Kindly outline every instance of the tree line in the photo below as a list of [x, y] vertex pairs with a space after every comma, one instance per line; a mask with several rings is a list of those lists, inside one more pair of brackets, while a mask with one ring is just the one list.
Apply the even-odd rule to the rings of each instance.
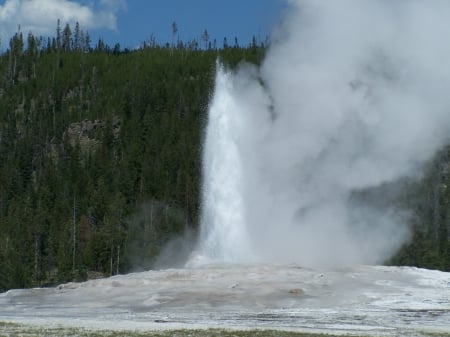
[[36, 38], [30, 33], [25, 41], [20, 31], [11, 38], [9, 47], [0, 57], [0, 288], [39, 286], [103, 275], [110, 275], [150, 267], [162, 246], [175, 234], [196, 229], [198, 223], [201, 143], [206, 111], [213, 86], [216, 58], [220, 58], [233, 67], [243, 60], [258, 64], [265, 50], [258, 46], [218, 49], [189, 49], [180, 43], [176, 46], [144, 45], [136, 51], [123, 50], [118, 46], [111, 48], [101, 40], [92, 48], [89, 36], [76, 25], [73, 34], [68, 24], [62, 30], [58, 21], [56, 38]]
[[[20, 31], [10, 39], [7, 50], [0, 56], [0, 290], [18, 287], [44, 286], [69, 281], [149, 269], [163, 246], [174, 236], [196, 230], [199, 222], [201, 145], [206, 119], [206, 112], [212, 92], [217, 57], [233, 69], [242, 61], [259, 64], [264, 56], [265, 46], [254, 41], [246, 47], [224, 43], [220, 48], [204, 33], [205, 49], [188, 42], [176, 41], [177, 26], [173, 25], [173, 44], [159, 45], [152, 39], [135, 50], [122, 49], [119, 45], [109, 46], [100, 39], [93, 48], [89, 34], [82, 31], [77, 23], [73, 30], [67, 24], [63, 29], [58, 21], [55, 38], [34, 37], [30, 32], [25, 39]], [[422, 181], [408, 183], [406, 191], [395, 200], [414, 212], [412, 240], [389, 262], [450, 270], [448, 215], [450, 196], [449, 151], [446, 147], [436, 158]]]

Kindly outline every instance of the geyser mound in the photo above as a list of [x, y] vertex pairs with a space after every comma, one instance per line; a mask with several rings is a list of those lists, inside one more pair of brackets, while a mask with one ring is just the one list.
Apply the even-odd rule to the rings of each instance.
[[310, 266], [363, 263], [379, 263], [393, 254], [408, 237], [407, 220], [408, 214], [388, 205], [381, 207], [355, 200], [355, 194], [409, 177], [420, 177], [421, 167], [447, 142], [450, 129], [450, 99], [446, 91], [450, 81], [450, 44], [444, 42], [450, 34], [450, 4], [444, 0], [431, 3], [420, 1], [357, 1], [299, 0], [290, 2], [290, 12], [272, 36], [272, 44], [261, 67], [244, 66], [233, 72], [218, 66], [215, 91], [210, 107], [204, 149], [202, 221], [199, 252], [210, 260], [236, 262], [268, 261], [273, 262], [295, 262]]

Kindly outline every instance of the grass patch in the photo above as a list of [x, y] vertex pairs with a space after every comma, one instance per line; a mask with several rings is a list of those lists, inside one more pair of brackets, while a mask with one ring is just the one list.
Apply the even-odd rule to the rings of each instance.
[[19, 325], [20, 324], [9, 322], [4, 322], [0, 321], [0, 327], [11, 327], [15, 326], [18, 327]]
[[62, 336], [69, 337], [339, 337], [343, 335], [317, 334], [273, 330], [241, 330], [207, 329], [182, 329], [170, 330], [148, 331], [120, 331], [98, 330], [88, 330], [77, 328], [48, 328], [31, 326], [12, 323], [0, 322], [0, 337], [58, 337]]
[[[139, 331], [123, 331], [101, 330], [92, 330], [80, 328], [59, 327], [53, 328], [38, 327], [29, 325], [5, 322], [0, 322], [0, 337], [101, 337], [341, 337], [345, 336], [358, 337], [363, 337], [354, 335], [310, 333], [286, 331], [274, 330], [260, 330], [256, 329], [250, 330], [207, 329], [186, 329]], [[450, 337], [450, 333], [440, 333], [421, 332], [414, 334], [414, 336], [433, 337]]]

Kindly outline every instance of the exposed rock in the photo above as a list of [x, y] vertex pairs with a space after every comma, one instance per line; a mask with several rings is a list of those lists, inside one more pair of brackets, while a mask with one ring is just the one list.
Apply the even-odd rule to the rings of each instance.
[[116, 140], [119, 136], [122, 124], [122, 120], [118, 116], [114, 116], [113, 118], [112, 127], [113, 135]]
[[301, 289], [296, 288], [295, 289], [291, 289], [287, 292], [290, 294], [297, 295], [303, 295], [304, 293], [305, 292]]
[[95, 138], [93, 131], [104, 128], [105, 124], [102, 120], [97, 120], [93, 121], [86, 119], [83, 121], [70, 124], [67, 133], [68, 139], [71, 146], [75, 146], [78, 142], [83, 150], [88, 152], [95, 151], [96, 147], [100, 144], [99, 140]]

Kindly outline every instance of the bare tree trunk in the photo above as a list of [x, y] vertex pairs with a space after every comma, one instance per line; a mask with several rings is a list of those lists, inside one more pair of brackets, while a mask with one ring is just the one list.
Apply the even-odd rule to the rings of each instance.
[[76, 209], [75, 205], [76, 201], [75, 196], [74, 194], [73, 207], [73, 242], [72, 261], [72, 273], [76, 272], [75, 271], [76, 252]]
[[52, 108], [53, 112], [53, 133], [55, 136], [56, 132], [56, 111], [55, 106], [56, 102], [54, 100], [53, 103], [53, 110]]
[[114, 275], [113, 274], [113, 242], [111, 242], [111, 246], [110, 259], [110, 276]]
[[38, 285], [39, 279], [38, 272], [39, 274], [39, 240], [37, 234], [35, 237], [35, 249], [34, 274], [34, 281], [35, 285]]
[[150, 229], [153, 230], [153, 214], [154, 204], [152, 199], [151, 205], [150, 220]]
[[120, 245], [118, 245], [117, 248], [117, 259], [116, 274], [117, 276], [119, 273], [120, 257]]

